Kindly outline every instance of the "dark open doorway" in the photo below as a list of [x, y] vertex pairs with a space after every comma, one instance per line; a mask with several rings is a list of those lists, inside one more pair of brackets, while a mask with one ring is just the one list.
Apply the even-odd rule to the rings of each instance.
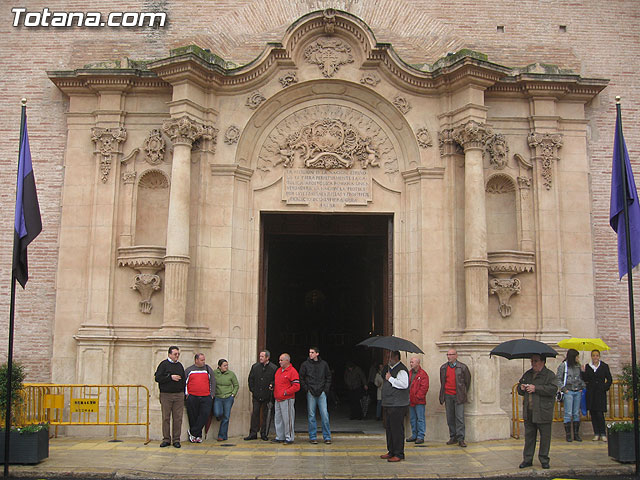
[[[335, 395], [339, 403], [346, 406], [346, 394], [343, 379], [345, 365], [350, 361], [360, 366], [367, 377], [371, 365], [382, 360], [382, 350], [354, 347], [358, 342], [372, 335], [390, 334], [392, 330], [392, 246], [393, 218], [389, 215], [262, 214], [262, 243], [258, 348], [270, 349], [275, 364], [280, 353], [288, 352], [296, 369], [307, 358], [309, 346], [317, 346], [334, 372]], [[372, 397], [370, 416], [375, 416], [375, 397]]]

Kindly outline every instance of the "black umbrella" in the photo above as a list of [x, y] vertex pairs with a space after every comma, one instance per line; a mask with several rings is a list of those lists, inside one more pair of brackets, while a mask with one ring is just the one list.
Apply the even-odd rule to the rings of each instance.
[[531, 358], [532, 355], [536, 354], [545, 358], [557, 356], [557, 352], [552, 348], [541, 342], [523, 338], [511, 340], [502, 343], [497, 346], [490, 352], [490, 356], [495, 355], [510, 359], [516, 359]]
[[363, 346], [375, 348], [381, 348], [396, 351], [402, 351], [414, 353], [424, 353], [420, 348], [410, 341], [399, 337], [391, 336], [375, 336], [364, 340], [355, 346]]

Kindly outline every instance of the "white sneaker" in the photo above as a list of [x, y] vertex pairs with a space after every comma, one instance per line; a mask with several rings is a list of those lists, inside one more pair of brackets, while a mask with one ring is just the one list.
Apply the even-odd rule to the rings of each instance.
[[202, 443], [202, 438], [200, 437], [196, 437], [196, 442], [198, 443]]
[[595, 435], [592, 440], [593, 441], [598, 441], [600, 440], [600, 436], [599, 435]]
[[190, 430], [187, 431], [189, 440], [192, 443], [196, 443], [196, 437], [193, 436], [190, 432]]
[[601, 441], [606, 442], [607, 442], [607, 436], [605, 435], [601, 435], [600, 438]]

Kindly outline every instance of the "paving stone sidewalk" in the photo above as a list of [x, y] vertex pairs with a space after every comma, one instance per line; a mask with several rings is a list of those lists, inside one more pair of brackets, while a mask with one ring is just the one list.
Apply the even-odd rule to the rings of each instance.
[[617, 475], [634, 473], [634, 465], [618, 463], [608, 457], [606, 444], [602, 442], [567, 443], [559, 439], [551, 441], [551, 470], [542, 470], [536, 458], [533, 467], [520, 470], [518, 466], [522, 459], [523, 440], [512, 439], [468, 444], [467, 449], [429, 441], [422, 445], [407, 444], [405, 461], [393, 464], [380, 459], [379, 455], [386, 452], [384, 435], [345, 435], [336, 434], [331, 445], [312, 445], [300, 434], [293, 445], [272, 444], [258, 440], [245, 441], [240, 437], [232, 437], [226, 443], [208, 440], [201, 444], [183, 443], [179, 450], [173, 447], [159, 448], [157, 441], [144, 446], [142, 439], [127, 439], [122, 442], [110, 442], [104, 439], [74, 438], [51, 439], [49, 458], [36, 466], [10, 465], [10, 475], [18, 477], [80, 477], [136, 479], [350, 479], [486, 478], [493, 477], [515, 478], [542, 477], [582, 478], [594, 475]]

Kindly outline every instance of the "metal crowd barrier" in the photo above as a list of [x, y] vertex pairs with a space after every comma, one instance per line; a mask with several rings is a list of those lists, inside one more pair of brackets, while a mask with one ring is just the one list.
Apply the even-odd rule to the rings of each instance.
[[[608, 410], [605, 416], [605, 421], [615, 421], [632, 420], [633, 412], [633, 407], [632, 400], [625, 400], [623, 396], [623, 386], [619, 381], [614, 380], [610, 389], [607, 394], [607, 402]], [[520, 438], [520, 424], [524, 422], [521, 416], [522, 397], [517, 392], [518, 383], [512, 387], [512, 431], [511, 436], [515, 438]], [[564, 422], [563, 404], [554, 401], [554, 422]], [[586, 416], [582, 416], [583, 419], [590, 420], [590, 414]]]
[[20, 423], [26, 425], [30, 424], [47, 423], [54, 428], [54, 435], [57, 436], [59, 426], [106, 426], [113, 427], [113, 441], [117, 441], [118, 426], [146, 426], [146, 438], [145, 445], [149, 443], [150, 414], [149, 410], [150, 396], [148, 388], [142, 385], [102, 385], [25, 383], [23, 392], [24, 408], [19, 419]]

